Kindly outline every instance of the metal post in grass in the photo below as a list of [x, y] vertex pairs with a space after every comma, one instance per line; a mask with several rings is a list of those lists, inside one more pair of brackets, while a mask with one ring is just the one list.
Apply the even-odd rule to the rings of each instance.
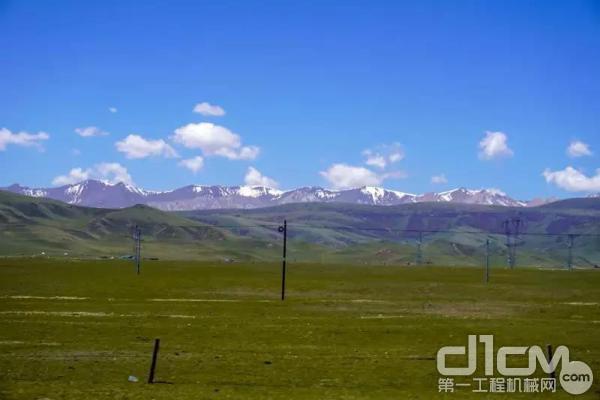
[[486, 260], [485, 273], [485, 282], [486, 284], [489, 282], [489, 278], [490, 258], [490, 241], [488, 237], [486, 240], [486, 251], [485, 256]]
[[159, 349], [160, 343], [160, 339], [156, 338], [154, 343], [154, 347], [153, 352], [148, 381], [149, 385], [154, 383], [155, 372], [157, 360]]
[[286, 268], [287, 234], [287, 222], [285, 219], [283, 226], [279, 226], [278, 231], [283, 234], [283, 246], [282, 269], [282, 276], [281, 297], [281, 301], [285, 300], [285, 296], [286, 274]]
[[553, 356], [552, 344], [547, 344], [547, 354], [548, 358], [547, 358], [550, 368], [551, 371], [549, 375], [551, 379], [556, 379], [555, 369], [551, 364]]

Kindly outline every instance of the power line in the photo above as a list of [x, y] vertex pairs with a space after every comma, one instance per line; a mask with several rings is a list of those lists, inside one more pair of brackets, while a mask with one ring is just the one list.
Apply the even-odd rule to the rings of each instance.
[[[386, 227], [359, 227], [339, 225], [320, 225], [298, 224], [290, 224], [290, 227], [296, 229], [320, 229], [343, 230], [371, 232], [377, 232], [426, 234], [445, 233], [482, 235], [480, 234], [495, 235], [506, 235], [505, 231], [466, 230], [438, 229], [433, 230], [429, 229], [396, 228]], [[213, 224], [205, 221], [195, 220], [205, 224], [206, 227], [229, 229], [240, 229], [261, 228], [278, 230], [276, 229], [281, 225], [277, 223], [267, 224], [245, 225], [231, 225]], [[576, 233], [566, 232], [562, 233], [554, 232], [525, 232], [519, 231], [519, 236], [551, 236], [558, 237], [572, 235], [579, 237], [600, 237], [600, 233]], [[31, 227], [31, 224], [5, 224], [0, 223], [0, 227]], [[40, 224], [33, 224], [36, 226], [44, 226], [51, 227], [54, 225]]]
[[[488, 231], [439, 229], [434, 230], [420, 229], [397, 228], [377, 227], [359, 227], [336, 225], [318, 225], [296, 224], [290, 224], [290, 227], [296, 229], [322, 229], [341, 230], [364, 231], [399, 233], [413, 233], [417, 234], [424, 233], [444, 233], [467, 234], [473, 234], [506, 235], [506, 231]], [[592, 233], [571, 233], [567, 232], [563, 233], [549, 232], [523, 232], [519, 230], [518, 236], [567, 236], [570, 234], [574, 234], [578, 236], [591, 237], [600, 237], [600, 233], [596, 234]], [[258, 228], [272, 228], [277, 229], [280, 224], [266, 225], [226, 225], [212, 224], [204, 222], [208, 226], [216, 228], [233, 229]], [[522, 225], [521, 221], [519, 229]]]

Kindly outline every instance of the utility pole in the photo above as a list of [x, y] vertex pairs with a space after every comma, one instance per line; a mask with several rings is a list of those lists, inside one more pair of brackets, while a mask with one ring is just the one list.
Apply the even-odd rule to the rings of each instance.
[[283, 226], [279, 226], [278, 231], [283, 234], [283, 246], [282, 269], [282, 275], [281, 296], [281, 301], [285, 300], [285, 296], [286, 274], [286, 269], [287, 235], [287, 222], [285, 219]]

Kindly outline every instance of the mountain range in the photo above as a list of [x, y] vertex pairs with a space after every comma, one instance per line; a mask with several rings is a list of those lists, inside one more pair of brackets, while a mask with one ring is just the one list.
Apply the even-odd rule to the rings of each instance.
[[120, 209], [83, 207], [41, 197], [32, 197], [0, 190], [0, 256], [43, 256], [71, 258], [107, 258], [131, 255], [133, 243], [131, 230], [134, 225], [141, 227], [144, 258], [211, 260], [216, 261], [280, 261], [282, 236], [277, 227], [287, 219], [287, 251], [289, 262], [404, 265], [415, 262], [418, 248], [423, 251], [423, 263], [441, 265], [482, 265], [488, 239], [493, 265], [506, 266], [506, 237], [503, 224], [509, 218], [519, 218], [521, 235], [518, 239], [518, 265], [565, 267], [571, 243], [574, 263], [577, 267], [592, 267], [600, 264], [600, 256], [597, 233], [600, 226], [600, 198], [569, 199], [535, 207], [505, 207], [444, 202], [424, 202], [381, 207], [361, 204], [308, 202], [249, 209], [218, 209], [166, 212], [142, 204]]
[[303, 187], [285, 191], [259, 186], [218, 186], [190, 185], [168, 191], [150, 191], [122, 183], [114, 184], [96, 180], [87, 180], [82, 182], [53, 188], [32, 188], [16, 184], [0, 189], [27, 196], [48, 198], [75, 205], [103, 208], [124, 208], [139, 204], [147, 205], [165, 211], [181, 211], [215, 209], [245, 209], [260, 208], [292, 203], [342, 203], [386, 206], [426, 202], [439, 202], [520, 207], [536, 206], [557, 200], [555, 199], [536, 199], [529, 201], [515, 200], [497, 189], [472, 189], [460, 188], [436, 193], [414, 194], [376, 187], [365, 187], [343, 190], [332, 190], [319, 187]]

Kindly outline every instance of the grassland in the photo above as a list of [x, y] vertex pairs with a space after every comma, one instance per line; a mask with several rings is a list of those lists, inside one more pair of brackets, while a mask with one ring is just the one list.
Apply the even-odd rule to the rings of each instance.
[[[347, 399], [513, 398], [520, 396], [475, 394], [466, 388], [452, 394], [438, 395], [435, 355], [441, 345], [464, 345], [468, 334], [495, 334], [496, 345], [569, 345], [572, 359], [586, 361], [599, 378], [600, 364], [600, 271], [516, 270], [494, 269], [489, 285], [483, 285], [480, 268], [385, 267], [291, 264], [288, 273], [288, 297], [284, 303], [279, 300], [280, 273], [278, 264], [231, 264], [157, 261], [144, 263], [141, 276], [136, 276], [132, 264], [124, 261], [62, 261], [50, 259], [1, 259], [0, 264], [0, 399], [9, 399]], [[146, 385], [153, 338], [163, 340], [156, 373], [160, 384]], [[590, 392], [578, 398], [599, 398], [600, 386], [596, 382]], [[128, 375], [138, 376], [141, 382], [128, 383]], [[565, 393], [554, 393], [548, 398], [569, 398]], [[524, 393], [521, 398], [542, 397]]]

